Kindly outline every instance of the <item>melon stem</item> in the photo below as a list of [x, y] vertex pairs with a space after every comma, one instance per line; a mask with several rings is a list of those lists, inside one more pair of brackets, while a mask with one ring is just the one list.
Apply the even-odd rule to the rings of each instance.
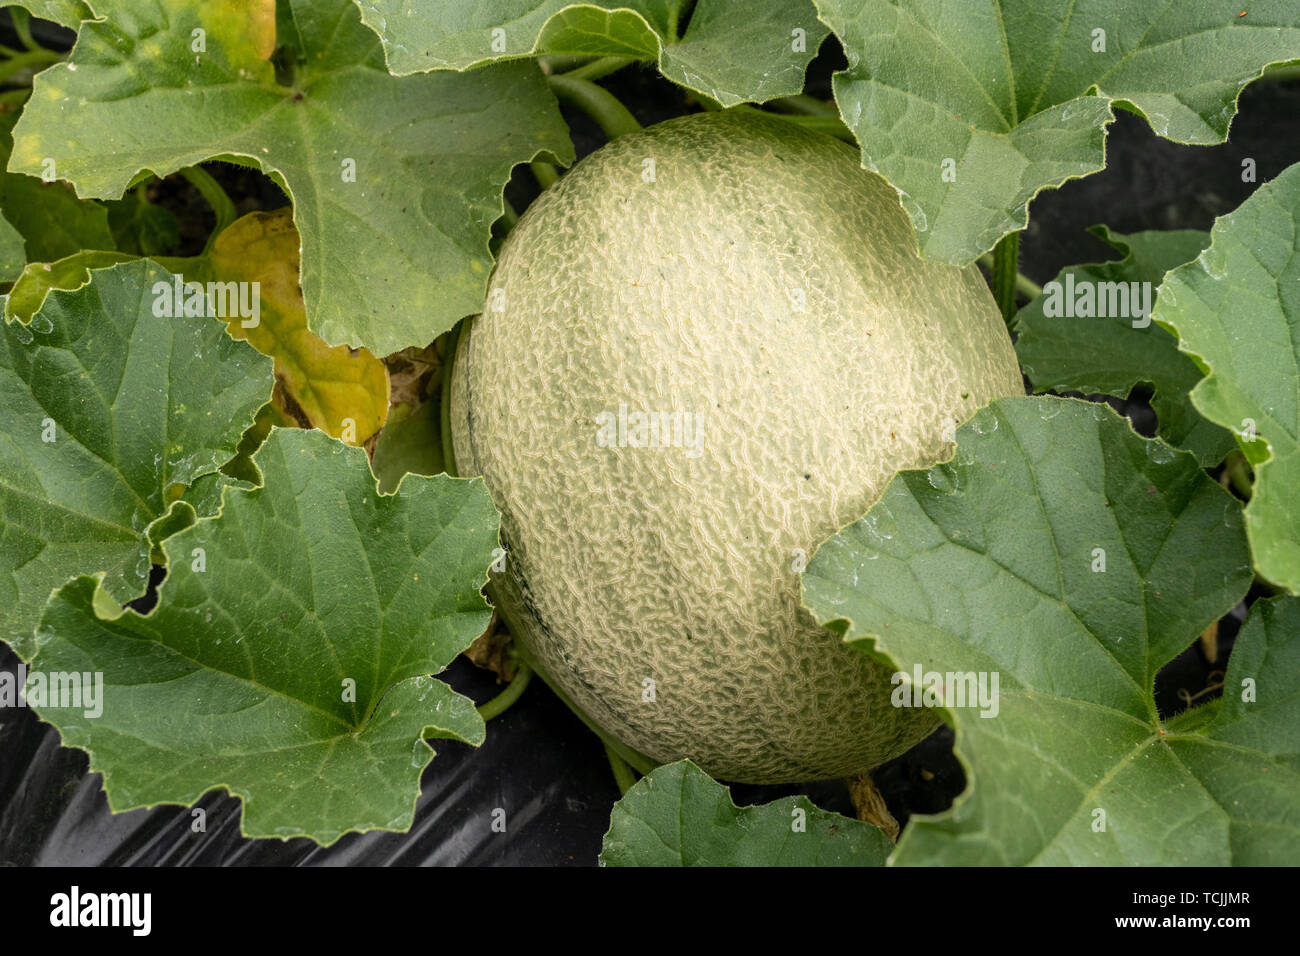
[[1011, 232], [1004, 236], [994, 248], [991, 276], [991, 285], [992, 293], [1005, 322], [1010, 325], [1016, 311], [1016, 299], [1019, 256], [1019, 232]]
[[565, 71], [562, 75], [575, 79], [593, 81], [618, 71], [636, 61], [632, 57], [606, 56], [584, 64], [571, 70]]
[[[1043, 291], [1042, 286], [1018, 271], [1015, 277], [1015, 285], [1016, 291], [1030, 301], [1035, 299], [1042, 295]], [[992, 272], [994, 263], [994, 255], [990, 252], [979, 257], [978, 262]]]
[[485, 722], [489, 721], [503, 713], [520, 698], [531, 680], [534, 670], [525, 662], [519, 659], [515, 676], [502, 692], [490, 700], [477, 707], [478, 712]]
[[838, 116], [785, 113], [761, 110], [745, 105], [732, 107], [733, 110], [743, 110], [778, 119], [821, 133], [834, 137], [853, 145], [858, 144], [855, 135]]
[[606, 755], [621, 795], [626, 795], [636, 782], [636, 778], [631, 768], [611, 747], [608, 743], [604, 743], [604, 750]]
[[542, 191], [551, 187], [559, 178], [559, 173], [555, 165], [548, 162], [538, 160], [530, 163], [530, 167]]
[[548, 77], [548, 84], [559, 101], [580, 110], [598, 124], [609, 140], [628, 133], [641, 131], [642, 127], [623, 103], [609, 91], [593, 82], [563, 74]]
[[837, 108], [833, 103], [829, 103], [806, 94], [800, 94], [792, 96], [777, 98], [765, 104], [778, 111], [808, 116], [834, 117], [838, 119], [840, 115]]
[[224, 189], [205, 169], [197, 165], [183, 168], [177, 172], [196, 189], [212, 209], [216, 221], [203, 250], [204, 254], [210, 251], [216, 239], [237, 217], [236, 207]]

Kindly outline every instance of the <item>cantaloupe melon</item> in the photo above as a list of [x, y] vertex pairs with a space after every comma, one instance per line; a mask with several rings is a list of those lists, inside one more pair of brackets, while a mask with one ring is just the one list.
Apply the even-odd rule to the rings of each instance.
[[507, 567], [493, 582], [504, 616], [542, 672], [603, 730], [658, 762], [688, 757], [721, 780], [772, 784], [862, 772], [902, 753], [938, 726], [934, 712], [891, 707], [889, 670], [817, 625], [801, 605], [799, 570], [819, 543], [866, 512], [897, 470], [931, 465], [951, 452], [952, 429], [992, 399], [1023, 392], [1016, 357], [999, 313], [979, 271], [923, 262], [896, 193], [844, 144], [750, 109], [685, 116], [615, 140], [583, 160], [525, 211], [502, 248], [482, 313], [461, 340], [452, 381], [451, 417], [458, 472], [482, 477], [501, 514]]

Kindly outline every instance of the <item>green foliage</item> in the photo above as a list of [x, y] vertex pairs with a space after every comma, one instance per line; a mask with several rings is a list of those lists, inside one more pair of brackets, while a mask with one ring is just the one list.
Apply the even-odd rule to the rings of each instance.
[[677, 29], [688, 0], [602, 0], [577, 4], [566, 0], [494, 0], [450, 10], [439, 0], [358, 0], [363, 20], [383, 38], [388, 67], [396, 75], [439, 69], [462, 70], [487, 63], [541, 54], [613, 56], [656, 62], [666, 77], [725, 106], [797, 94], [802, 89], [804, 70], [829, 32], [809, 0], [758, 0], [744, 4], [723, 0], [697, 0], [683, 35]]
[[103, 773], [110, 806], [117, 811], [164, 802], [189, 803], [220, 785], [246, 802], [243, 832], [254, 836], [310, 836], [326, 845], [350, 830], [409, 828], [421, 773], [433, 755], [424, 736], [481, 743], [484, 726], [472, 703], [433, 678], [486, 627], [491, 613], [478, 591], [496, 541], [496, 516], [480, 482], [408, 479], [397, 496], [378, 497], [362, 451], [340, 445], [318, 431], [274, 430], [256, 457], [265, 481], [263, 489], [224, 491], [220, 516], [200, 521], [163, 542], [170, 570], [156, 609], [144, 617], [131, 610], [109, 621], [95, 613], [93, 578], [78, 577], [52, 597], [40, 623], [33, 670], [103, 673], [102, 713], [88, 718], [83, 707], [33, 706], [60, 730], [65, 742], [88, 751], [92, 769]]
[[[1194, 452], [1205, 467], [1216, 465], [1236, 446], [1230, 433], [1202, 417], [1191, 403], [1189, 393], [1203, 375], [1192, 360], [1178, 351], [1178, 339], [1153, 322], [1149, 313], [1138, 317], [1135, 302], [1144, 282], [1153, 302], [1166, 272], [1196, 257], [1209, 242], [1209, 234], [1191, 230], [1139, 233], [1128, 236], [1112, 233], [1103, 226], [1093, 228], [1094, 234], [1125, 255], [1121, 260], [1067, 267], [1046, 287], [1050, 290], [1021, 309], [1015, 317], [1016, 348], [1023, 370], [1037, 389], [1109, 394], [1125, 399], [1138, 383], [1145, 382], [1153, 386], [1152, 406], [1158, 415], [1161, 435], [1172, 445]], [[1133, 290], [1137, 282], [1138, 295], [1128, 299], [1129, 307], [1110, 315], [1078, 316], [1074, 308], [1062, 308], [1072, 289], [1084, 290], [1102, 301], [1101, 311], [1110, 311], [1110, 294], [1105, 284], [1121, 284], [1124, 294]], [[1050, 301], [1052, 314], [1044, 312]]]
[[[444, 73], [396, 79], [386, 73], [378, 38], [361, 24], [355, 7], [346, 0], [293, 0], [286, 7], [295, 47], [283, 54], [288, 66], [278, 74], [269, 57], [278, 42], [273, 22], [250, 21], [221, 5], [191, 2], [162, 5], [144, 0], [124, 0], [113, 18], [84, 24], [71, 59], [40, 74], [18, 124], [10, 171], [40, 175], [47, 161], [83, 195], [115, 200], [146, 169], [161, 175], [219, 156], [259, 167], [286, 185], [303, 241], [302, 281], [310, 328], [329, 343], [365, 346], [381, 355], [426, 340], [479, 308], [491, 265], [488, 249], [489, 226], [502, 212], [501, 191], [513, 165], [546, 153], [568, 162], [572, 145], [539, 70], [533, 63], [502, 64], [464, 74]], [[206, 30], [206, 55], [191, 52], [195, 29]]]
[[122, 199], [108, 203], [109, 225], [116, 249], [135, 255], [148, 256], [166, 255], [180, 242], [179, 224], [174, 214], [167, 209], [149, 202], [136, 191], [127, 193]]
[[639, 782], [614, 806], [609, 833], [605, 835], [600, 861], [605, 866], [882, 866], [892, 846], [886, 836], [873, 826], [814, 807], [805, 797], [789, 797], [760, 806], [737, 808], [724, 788], [688, 760], [659, 767]]
[[1257, 472], [1254, 494], [1246, 510], [1246, 521], [1257, 569], [1266, 578], [1300, 594], [1300, 167], [1297, 163], [1260, 188], [1233, 213], [1219, 219], [1212, 230], [1210, 246], [1194, 261], [1170, 273], [1162, 287], [1155, 320], [1178, 336], [1181, 348], [1209, 370], [1191, 392], [1191, 401], [1205, 417], [1237, 433]]
[[377, 441], [372, 465], [382, 493], [392, 493], [405, 474], [430, 476], [446, 471], [440, 438], [439, 405], [436, 401], [427, 401], [413, 409], [409, 406], [402, 406], [399, 414], [395, 408]]
[[[1021, 398], [995, 401], [959, 431], [955, 457], [928, 470], [899, 473], [867, 516], [828, 541], [813, 558], [804, 577], [806, 604], [864, 651], [891, 661], [907, 679], [895, 691], [900, 706], [923, 704], [934, 673], [943, 687], [928, 705], [945, 707], [970, 784], [951, 812], [912, 823], [897, 847], [895, 863], [1109, 865], [1276, 863], [1293, 858], [1298, 846], [1281, 825], [1300, 811], [1300, 744], [1287, 668], [1259, 666], [1267, 656], [1289, 660], [1300, 648], [1300, 630], [1281, 638], [1284, 626], [1249, 627], [1239, 640], [1248, 648], [1267, 637], [1271, 647], [1234, 658], [1224, 687], [1227, 695], [1250, 693], [1250, 703], [1223, 703], [1164, 722], [1156, 711], [1152, 687], [1156, 672], [1241, 599], [1252, 579], [1240, 505], [1199, 469], [1193, 457], [1140, 437], [1107, 407], [1067, 399]], [[1247, 797], [1228, 782], [1248, 767], [1268, 775]], [[977, 675], [984, 682], [978, 701], [965, 686], [944, 684], [949, 673]]]
[[233, 457], [241, 434], [271, 391], [271, 361], [227, 336], [221, 324], [205, 318], [155, 316], [151, 289], [156, 282], [171, 282], [171, 275], [152, 262], [134, 261], [96, 272], [88, 283], [72, 291], [53, 291], [28, 325], [8, 323], [0, 331], [0, 405], [5, 411], [0, 443], [0, 622], [18, 653], [28, 658], [34, 649], [30, 634], [50, 592], [73, 575], [99, 573], [106, 593], [122, 605], [144, 593], [150, 568], [148, 528], [174, 504], [176, 492]]
[[[25, 262], [51, 262], [77, 253], [84, 249], [105, 250], [116, 248], [108, 209], [99, 203], [78, 198], [65, 183], [44, 181], [40, 177], [46, 167], [37, 165], [26, 175], [13, 171], [0, 173], [0, 209], [11, 230], [0, 227], [0, 241], [5, 242], [0, 280], [13, 280]], [[0, 164], [9, 164], [12, 147], [12, 131], [19, 114], [0, 112]], [[22, 244], [16, 259], [12, 248], [14, 241], [10, 232], [18, 234]]]
[[843, 43], [850, 67], [835, 76], [834, 93], [842, 116], [861, 144], [863, 163], [894, 183], [914, 224], [924, 257], [963, 265], [994, 246], [1004, 234], [1025, 227], [1029, 203], [1038, 192], [1104, 167], [1105, 127], [1113, 120], [1112, 103], [1141, 113], [1159, 135], [1182, 143], [1213, 144], [1225, 139], [1240, 89], [1271, 64], [1300, 56], [1300, 9], [1289, 3], [1254, 4], [1245, 18], [1219, 4], [1187, 2], [1135, 6], [1122, 0], [999, 0], [978, 4], [928, 4], [906, 0], [815, 0], [819, 13]]

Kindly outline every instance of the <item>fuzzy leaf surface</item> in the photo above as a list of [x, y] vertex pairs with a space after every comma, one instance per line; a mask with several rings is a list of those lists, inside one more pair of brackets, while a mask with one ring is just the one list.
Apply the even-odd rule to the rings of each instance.
[[[502, 213], [502, 190], [513, 166], [545, 152], [567, 163], [573, 156], [566, 126], [536, 64], [502, 63], [466, 74], [442, 73], [397, 79], [386, 71], [379, 39], [361, 23], [352, 0], [286, 0], [278, 30], [273, 0], [230, 5], [184, 0], [163, 5], [147, 0], [121, 0], [109, 19], [85, 22], [70, 59], [41, 73], [17, 127], [9, 170], [38, 175], [51, 157], [58, 176], [72, 180], [79, 196], [118, 199], [143, 169], [162, 175], [218, 156], [255, 165], [284, 185], [293, 201], [295, 222], [302, 238], [302, 281], [309, 327], [328, 343], [368, 347], [380, 355], [427, 343], [462, 317], [479, 310], [491, 265], [488, 243], [491, 224]], [[277, 46], [291, 46], [292, 76], [278, 76], [270, 56]], [[191, 50], [195, 29], [205, 30], [205, 52]]]
[[758, 806], [736, 807], [727, 789], [687, 759], [658, 767], [629, 790], [613, 807], [610, 828], [604, 838], [600, 861], [603, 866], [882, 866], [891, 848], [890, 840], [876, 827], [815, 807], [805, 796], [788, 797]]
[[141, 260], [93, 272], [88, 283], [72, 291], [53, 290], [28, 325], [10, 321], [0, 328], [0, 586], [0, 634], [25, 658], [32, 652], [31, 632], [51, 591], [75, 575], [103, 573], [103, 589], [121, 605], [143, 594], [150, 570], [148, 527], [167, 512], [182, 489], [234, 457], [241, 435], [271, 393], [271, 363], [248, 346], [231, 340], [220, 323], [205, 318], [155, 316], [153, 286], [171, 278], [158, 264]]
[[349, 448], [314, 430], [276, 429], [256, 455], [265, 486], [250, 490], [225, 487], [220, 516], [200, 521], [163, 542], [170, 569], [153, 612], [100, 619], [93, 606], [94, 579], [80, 577], [53, 595], [41, 621], [33, 670], [104, 674], [102, 713], [88, 717], [84, 707], [29, 703], [59, 729], [65, 743], [87, 750], [115, 812], [162, 803], [190, 804], [212, 788], [223, 787], [244, 801], [243, 833], [254, 837], [306, 836], [328, 845], [346, 832], [410, 827], [422, 772], [434, 755], [424, 736], [481, 743], [485, 727], [472, 702], [433, 678], [486, 627], [491, 613], [479, 592], [497, 535], [496, 514], [480, 481], [408, 479], [396, 496], [378, 496], [362, 449]]
[[[895, 706], [937, 706], [956, 730], [956, 751], [966, 768], [968, 787], [947, 814], [911, 819], [891, 862], [935, 864], [1164, 865], [1278, 862], [1295, 853], [1293, 842], [1237, 841], [1234, 826], [1293, 826], [1300, 809], [1295, 730], [1284, 726], [1294, 693], [1285, 669], [1251, 669], [1259, 685], [1260, 735], [1248, 753], [1220, 748], [1202, 766], [1187, 767], [1177, 747], [1201, 744], [1214, 722], [1161, 721], [1152, 692], [1155, 674], [1244, 596], [1252, 578], [1241, 506], [1201, 470], [1193, 456], [1139, 436], [1107, 406], [1069, 399], [1024, 397], [995, 400], [958, 431], [954, 458], [929, 469], [899, 473], [869, 513], [821, 546], [803, 576], [804, 600], [819, 619], [904, 675], [893, 693]], [[1262, 803], [1240, 808], [1203, 783], [1203, 777], [1230, 772], [1251, 768], [1242, 785], [1280, 780]]]
[[1209, 247], [1194, 261], [1172, 272], [1161, 287], [1154, 319], [1178, 336], [1181, 348], [1209, 370], [1191, 393], [1191, 401], [1206, 418], [1238, 434], [1257, 474], [1252, 497], [1246, 509], [1246, 524], [1257, 569], [1265, 578], [1300, 594], [1300, 163], [1259, 188], [1237, 210], [1215, 221]]
[[1144, 115], [1157, 135], [1182, 143], [1213, 144], [1225, 140], [1240, 90], [1269, 65], [1300, 57], [1300, 8], [1288, 0], [1250, 4], [1247, 17], [1239, 7], [1189, 0], [1135, 6], [1122, 0], [987, 0], [977, 3], [933, 3], [922, 0], [815, 0], [820, 16], [842, 40], [849, 68], [835, 75], [833, 85], [840, 113], [861, 144], [863, 164], [894, 184], [912, 220], [924, 258], [964, 265], [993, 247], [1003, 235], [1026, 226], [1029, 203], [1038, 192], [1104, 167], [1105, 132], [1117, 103]]

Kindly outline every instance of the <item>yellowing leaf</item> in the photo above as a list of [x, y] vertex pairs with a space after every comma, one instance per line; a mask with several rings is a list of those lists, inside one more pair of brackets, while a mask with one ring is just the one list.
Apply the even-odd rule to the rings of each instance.
[[330, 347], [307, 328], [305, 307], [299, 280], [299, 238], [288, 207], [271, 213], [254, 212], [236, 221], [217, 238], [208, 257], [207, 270], [218, 281], [258, 282], [260, 309], [258, 325], [246, 329], [239, 315], [230, 317], [227, 327], [233, 338], [247, 340], [254, 348], [274, 359], [276, 379], [313, 426], [354, 446], [362, 443], [382, 427], [387, 417], [389, 387], [387, 370], [381, 360], [365, 349], [353, 351], [347, 346]]
[[268, 60], [276, 47], [275, 0], [200, 0], [198, 5], [200, 23], [216, 25], [234, 24], [238, 29], [222, 30], [223, 36], [239, 36], [249, 50], [259, 59]]
[[[219, 157], [257, 166], [291, 197], [303, 242], [301, 279], [310, 327], [329, 344], [363, 345], [382, 355], [427, 342], [480, 309], [492, 263], [489, 246], [492, 223], [503, 214], [502, 191], [515, 165], [544, 155], [566, 164], [573, 160], [573, 143], [541, 69], [535, 62], [489, 64], [464, 74], [444, 70], [400, 79], [386, 72], [380, 39], [363, 24], [353, 0], [286, 0], [277, 6], [272, 40], [269, 0], [222, 3], [215, 0], [115, 0], [101, 18], [84, 21], [69, 59], [40, 72], [15, 128], [10, 171], [69, 180], [81, 198], [118, 199], [146, 170], [161, 176]], [[274, 64], [265, 57], [270, 42], [285, 52]], [[43, 255], [27, 249], [29, 262], [69, 254]]]

